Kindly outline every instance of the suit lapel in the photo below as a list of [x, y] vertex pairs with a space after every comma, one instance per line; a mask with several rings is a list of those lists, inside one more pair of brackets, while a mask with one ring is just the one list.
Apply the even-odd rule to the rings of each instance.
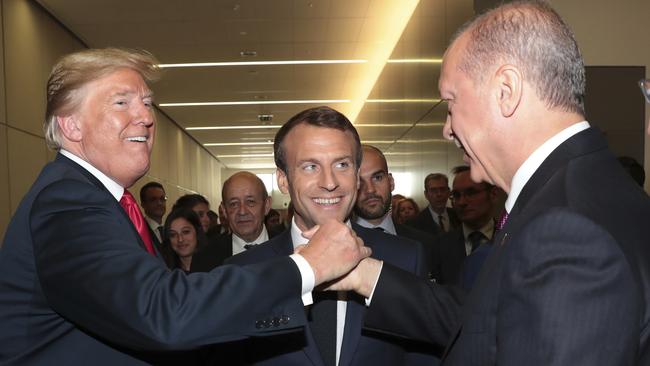
[[[512, 234], [517, 231], [518, 227], [525, 223], [522, 217], [527, 205], [552, 177], [559, 170], [566, 166], [572, 158], [607, 148], [607, 144], [600, 131], [593, 126], [576, 134], [557, 147], [544, 161], [524, 186], [503, 228], [494, 235], [493, 247], [475, 283], [474, 288], [470, 293], [466, 302], [465, 308], [472, 303], [481, 299], [473, 299], [475, 291], [483, 287], [481, 283], [487, 280], [493, 274], [499, 273], [500, 258]], [[462, 331], [462, 323], [441, 359], [443, 363]]]
[[[70, 159], [59, 153], [56, 157], [56, 161], [63, 163], [74, 169], [87, 178], [89, 182], [90, 182], [105, 192], [112, 197], [113, 197], [106, 187], [102, 184], [100, 180], [98, 179], [88, 171], [81, 166]], [[132, 223], [130, 219], [118, 201], [112, 198], [111, 202], [114, 204], [113, 208], [117, 211], [119, 211], [122, 216], [127, 222], [133, 235], [137, 238], [137, 242], [142, 249], [146, 251], [146, 247], [135, 227]], [[160, 253], [159, 252], [157, 256], [160, 257]]]

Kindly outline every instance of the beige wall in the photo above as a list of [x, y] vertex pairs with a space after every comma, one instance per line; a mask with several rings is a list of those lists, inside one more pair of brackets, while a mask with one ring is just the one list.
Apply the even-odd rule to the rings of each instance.
[[[8, 221], [43, 166], [56, 155], [45, 147], [42, 129], [42, 123], [45, 107], [45, 85], [49, 71], [58, 58], [67, 53], [84, 47], [74, 36], [70, 34], [38, 6], [29, 1], [19, 0], [1, 0], [0, 16], [2, 21], [0, 44], [4, 62], [0, 62], [0, 237], [3, 237]], [[140, 186], [150, 180], [160, 181], [166, 188], [170, 207], [177, 197], [188, 192], [199, 192], [215, 203], [220, 201], [220, 164], [167, 118], [159, 114], [155, 144], [150, 172], [130, 189], [136, 196]]]
[[[618, 1], [604, 0], [591, 0], [587, 2], [580, 0], [551, 0], [552, 4], [574, 31], [587, 65], [640, 66], [646, 66], [646, 77], [650, 77], [650, 36], [647, 29], [650, 12], [650, 0], [622, 0]], [[650, 140], [646, 134], [645, 145], [645, 170], [650, 175]], [[646, 179], [645, 191], [650, 191], [650, 179]], [[650, 116], [650, 108], [646, 106], [646, 121]]]

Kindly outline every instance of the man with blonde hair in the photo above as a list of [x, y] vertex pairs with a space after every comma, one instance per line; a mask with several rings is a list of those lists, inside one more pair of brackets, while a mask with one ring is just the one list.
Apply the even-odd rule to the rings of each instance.
[[19, 206], [8, 227], [0, 257], [0, 364], [105, 365], [135, 365], [171, 363], [169, 351], [193, 349], [205, 345], [253, 336], [275, 335], [301, 329], [306, 323], [303, 307], [310, 299], [301, 300], [300, 294], [310, 294], [314, 286], [343, 275], [371, 252], [346, 226], [337, 222], [326, 223], [308, 233], [310, 245], [301, 252], [243, 268], [230, 267], [203, 274], [187, 275], [179, 270], [169, 271], [161, 261], [133, 196], [126, 189], [148, 171], [155, 129], [152, 93], [147, 83], [157, 77], [157, 61], [148, 53], [109, 48], [83, 51], [66, 56], [53, 69], [47, 87], [46, 141], [59, 152], [56, 159], [45, 167]]

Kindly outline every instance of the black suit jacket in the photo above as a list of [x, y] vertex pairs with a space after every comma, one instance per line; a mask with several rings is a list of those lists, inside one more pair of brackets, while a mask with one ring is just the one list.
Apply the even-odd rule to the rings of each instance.
[[[608, 149], [601, 133], [592, 127], [573, 136], [562, 144], [548, 157], [525, 185], [513, 208], [505, 227], [496, 235], [492, 250], [468, 298], [463, 311], [462, 323], [442, 363], [446, 365], [650, 365], [650, 225], [650, 202], [648, 197], [629, 177]], [[437, 332], [440, 314], [454, 305], [444, 287], [420, 281], [395, 268], [384, 266], [366, 319], [368, 327], [436, 342], [444, 341]]]
[[[350, 291], [348, 298], [344, 334], [339, 363], [340, 366], [358, 365], [402, 365], [425, 364], [430, 365], [437, 360], [431, 355], [413, 355], [408, 352], [416, 345], [397, 338], [391, 339], [378, 334], [362, 331], [363, 319], [366, 309], [364, 299]], [[281, 337], [276, 340], [269, 338], [262, 340], [246, 340], [242, 346], [244, 359], [238, 361], [244, 364], [252, 364], [260, 366], [322, 365], [323, 362], [307, 325], [304, 336], [291, 338]], [[353, 224], [353, 229], [373, 251], [373, 257], [385, 260], [406, 271], [425, 277], [422, 248], [419, 243]], [[294, 253], [290, 229], [286, 231], [274, 239], [234, 256], [225, 262], [229, 264], [245, 265], [267, 261], [279, 256], [284, 256]], [[238, 364], [231, 359], [224, 364], [233, 365]]]
[[170, 271], [156, 258], [147, 253], [137, 232], [118, 202], [94, 176], [64, 156], [60, 155], [45, 167], [19, 206], [8, 227], [0, 256], [0, 364], [33, 365], [131, 365], [164, 364], [173, 359], [167, 351], [191, 349], [202, 345], [298, 330], [306, 323], [303, 304], [300, 298], [301, 280], [298, 269], [290, 258], [282, 257], [244, 268], [229, 266], [208, 273], [187, 275], [180, 270]]
[[[439, 225], [434, 220], [432, 216], [428, 206], [420, 212], [415, 218], [405, 224], [413, 227], [417, 229], [428, 233], [436, 237], [444, 233], [441, 229]], [[461, 224], [459, 219], [454, 210], [450, 208], [446, 208], [449, 219], [451, 227], [447, 229], [447, 231], [460, 227]]]
[[427, 269], [428, 277], [432, 278], [432, 270], [436, 254], [435, 247], [435, 238], [428, 233], [414, 228], [407, 225], [394, 223], [397, 236], [404, 237], [421, 243], [424, 249], [425, 262]]
[[[209, 244], [193, 255], [190, 270], [192, 272], [208, 272], [218, 266], [222, 265], [225, 260], [233, 256], [232, 249], [232, 234], [222, 234], [210, 241]], [[270, 239], [278, 235], [278, 231], [267, 230]]]

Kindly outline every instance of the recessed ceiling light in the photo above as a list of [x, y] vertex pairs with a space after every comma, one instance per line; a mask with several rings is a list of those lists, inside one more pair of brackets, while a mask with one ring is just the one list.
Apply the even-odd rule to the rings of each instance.
[[354, 64], [367, 63], [367, 60], [275, 60], [277, 61], [270, 60], [268, 61], [258, 61], [236, 62], [211, 62], [189, 63], [183, 63], [161, 64], [158, 65], [159, 68], [174, 68], [197, 67], [217, 67], [240, 66], [257, 66], [280, 65], [302, 65], [325, 64]]

